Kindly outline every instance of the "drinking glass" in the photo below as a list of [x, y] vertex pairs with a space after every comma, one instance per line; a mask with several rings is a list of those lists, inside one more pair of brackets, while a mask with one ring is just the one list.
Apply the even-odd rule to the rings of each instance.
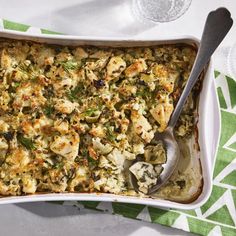
[[133, 0], [132, 6], [135, 16], [139, 18], [141, 20], [149, 20], [155, 22], [167, 22], [175, 20], [182, 16], [188, 9], [191, 3], [191, 0]]

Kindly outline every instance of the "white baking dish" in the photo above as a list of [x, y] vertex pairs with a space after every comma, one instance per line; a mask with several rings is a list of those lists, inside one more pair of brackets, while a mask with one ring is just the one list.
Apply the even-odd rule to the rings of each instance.
[[[168, 208], [184, 209], [186, 210], [196, 208], [203, 204], [208, 198], [211, 192], [212, 186], [212, 176], [214, 161], [218, 144], [220, 133], [220, 111], [214, 81], [212, 62], [210, 62], [206, 72], [200, 96], [199, 107], [199, 120], [198, 124], [199, 138], [198, 142], [199, 142], [201, 153], [200, 158], [202, 167], [203, 181], [203, 190], [198, 199], [191, 203], [185, 204], [164, 200], [136, 197], [122, 196], [111, 194], [105, 194], [72, 193], [60, 193], [39, 194], [24, 196], [16, 196], [0, 197], [0, 204], [25, 202], [46, 201], [57, 201], [76, 200], [80, 201], [84, 200], [89, 201], [111, 201], [151, 205]], [[9, 31], [0, 31], [0, 37], [18, 39], [25, 39], [40, 42], [74, 46], [79, 45], [110, 46], [148, 46], [161, 44], [178, 43], [188, 43], [198, 45], [199, 40], [193, 37], [185, 36], [165, 39], [159, 37], [155, 40], [148, 41], [135, 39], [136, 40], [101, 38], [87, 38], [76, 36], [48, 35], [42, 35], [34, 36], [24, 33]]]

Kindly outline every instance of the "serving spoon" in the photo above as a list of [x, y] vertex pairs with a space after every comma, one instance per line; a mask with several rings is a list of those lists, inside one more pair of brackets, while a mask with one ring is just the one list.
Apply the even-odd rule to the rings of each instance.
[[[150, 195], [156, 192], [160, 187], [166, 183], [173, 173], [178, 163], [180, 156], [180, 150], [177, 142], [174, 136], [173, 130], [181, 113], [185, 103], [193, 87], [197, 81], [201, 73], [209, 61], [211, 56], [227, 34], [232, 26], [233, 22], [230, 12], [225, 8], [218, 8], [218, 9], [209, 13], [206, 20], [204, 29], [195, 61], [190, 74], [189, 78], [183, 91], [172, 114], [167, 127], [165, 131], [156, 133], [152, 141], [147, 146], [151, 144], [155, 145], [161, 141], [166, 151], [166, 163], [162, 165], [163, 169], [161, 173], [158, 177], [155, 185], [148, 189], [147, 195]], [[136, 191], [140, 191], [137, 182], [137, 180], [134, 174], [130, 172], [131, 174], [131, 182], [133, 187]], [[141, 160], [139, 154], [133, 162], [132, 165]]]

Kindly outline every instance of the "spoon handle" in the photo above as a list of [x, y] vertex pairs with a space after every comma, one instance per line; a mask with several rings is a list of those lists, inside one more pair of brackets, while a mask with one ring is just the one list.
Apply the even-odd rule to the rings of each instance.
[[200, 74], [203, 70], [206, 65], [209, 61], [211, 56], [222, 41], [230, 29], [233, 23], [230, 12], [225, 8], [218, 8], [217, 10], [210, 12], [207, 18], [201, 40], [198, 52], [189, 78], [180, 98], [179, 99], [174, 111], [171, 117], [169, 123], [167, 127], [174, 128], [183, 108], [184, 105], [193, 87], [197, 81]]

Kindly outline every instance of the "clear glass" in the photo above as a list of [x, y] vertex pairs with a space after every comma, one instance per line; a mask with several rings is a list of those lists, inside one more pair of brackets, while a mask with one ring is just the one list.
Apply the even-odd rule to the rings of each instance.
[[132, 5], [134, 14], [140, 19], [153, 21], [154, 22], [167, 22], [175, 20], [182, 16], [188, 9], [192, 1], [193, 0], [133, 0], [133, 4]]
[[230, 75], [231, 76], [235, 78], [236, 80], [236, 42], [231, 48], [228, 55], [227, 65], [228, 67], [228, 71]]

